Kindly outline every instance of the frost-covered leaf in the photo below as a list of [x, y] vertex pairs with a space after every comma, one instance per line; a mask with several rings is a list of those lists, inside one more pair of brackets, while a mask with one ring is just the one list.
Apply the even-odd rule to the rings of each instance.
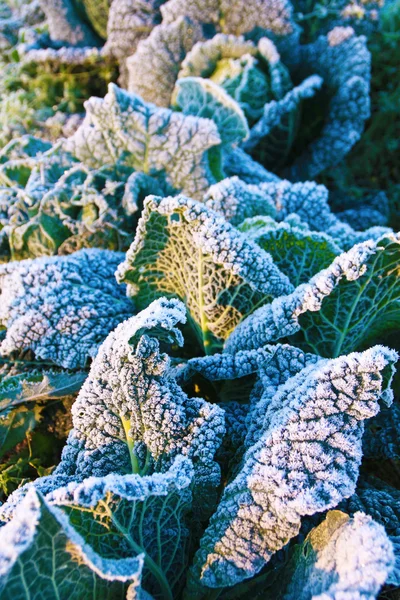
[[153, 303], [144, 311], [121, 324], [106, 338], [92, 364], [90, 372], [72, 408], [74, 428], [70, 435], [60, 464], [55, 471], [54, 480], [56, 485], [59, 475], [73, 477], [78, 481], [91, 475], [102, 476], [111, 473], [135, 473], [162, 472], [167, 470], [176, 456], [182, 454], [194, 460], [196, 501], [200, 498], [204, 508], [213, 501], [220, 478], [219, 466], [214, 462], [214, 455], [220, 444], [224, 433], [224, 419], [222, 409], [199, 398], [189, 398], [176, 383], [170, 368], [168, 355], [160, 353], [159, 341], [182, 344], [183, 338], [176, 325], [185, 321], [185, 307], [177, 300], [168, 300], [164, 298]]
[[49, 151], [52, 147], [51, 143], [36, 137], [29, 135], [25, 135], [13, 140], [12, 140], [0, 150], [0, 165], [7, 161], [30, 157], [36, 157]]
[[191, 507], [192, 494], [190, 488], [193, 476], [193, 468], [189, 460], [180, 456], [175, 459], [170, 469], [164, 473], [156, 473], [150, 476], [110, 474], [104, 477], [91, 477], [80, 483], [73, 482], [49, 494], [45, 500], [63, 509], [67, 514], [71, 524], [93, 550], [106, 559], [123, 558], [144, 554], [143, 585], [154, 597], [170, 598], [178, 596], [183, 584], [190, 546], [190, 534], [186, 517]]
[[4, 600], [24, 599], [39, 597], [99, 600], [124, 600], [129, 589], [130, 598], [139, 599], [141, 576], [144, 556], [140, 554], [132, 558], [109, 559], [99, 556], [72, 527], [66, 515], [58, 508], [51, 505], [32, 489], [31, 489], [16, 510], [14, 519], [0, 529], [0, 593]]
[[285, 0], [249, 0], [245, 2], [238, 0], [233, 1], [225, 0], [168, 0], [161, 8], [164, 23], [170, 23], [176, 20], [179, 16], [184, 15], [196, 21], [207, 24], [213, 24], [217, 30], [237, 35], [249, 32], [259, 27], [279, 35], [289, 34], [293, 29], [291, 4]]
[[149, 195], [158, 195], [162, 194], [162, 188], [157, 180], [141, 172], [133, 172], [127, 180], [122, 201], [122, 205], [126, 215], [130, 216], [142, 210], [144, 199]]
[[282, 272], [287, 275], [293, 285], [297, 286], [308, 281], [318, 272], [328, 267], [342, 251], [329, 236], [323, 233], [313, 232], [304, 224], [300, 220], [296, 214], [279, 223], [268, 217], [256, 217], [246, 220], [239, 226], [240, 230], [272, 256], [275, 263]]
[[216, 124], [209, 120], [184, 115], [146, 103], [137, 96], [120, 89], [111, 83], [108, 92], [104, 99], [92, 98], [85, 103], [86, 117], [77, 132], [64, 143], [64, 148], [88, 166], [96, 167], [121, 161], [134, 169], [155, 177], [159, 177], [175, 189], [184, 191], [194, 197], [200, 197], [207, 187], [215, 181], [212, 163], [214, 159], [209, 156], [208, 151], [221, 143]]
[[[307, 144], [307, 137], [310, 142], [302, 152], [300, 146], [295, 156], [295, 160], [286, 170], [289, 180], [312, 179], [327, 167], [338, 164], [360, 138], [363, 131], [365, 122], [370, 113], [369, 91], [370, 87], [370, 56], [364, 36], [356, 36], [352, 27], [336, 27], [326, 36], [322, 36], [312, 44], [299, 46], [298, 51], [284, 57], [286, 63], [298, 79], [314, 74], [322, 77], [324, 84], [322, 96], [316, 98], [318, 106], [314, 103], [305, 104], [304, 109], [305, 117], [302, 121], [299, 135]], [[314, 125], [307, 122], [307, 116], [315, 120], [315, 110], [320, 111], [322, 106], [327, 111], [319, 124]]]
[[268, 298], [276, 297], [291, 289], [289, 281], [274, 265], [269, 255], [252, 242], [248, 241], [221, 217], [201, 204], [182, 196], [164, 198], [151, 197], [145, 203], [145, 207], [139, 222], [135, 240], [128, 252], [125, 261], [118, 269], [117, 279], [128, 284], [128, 294], [133, 297], [139, 309], [144, 308], [154, 299], [163, 296], [178, 297], [186, 304], [190, 318], [189, 324], [207, 355], [217, 350], [239, 322], [243, 318]]
[[272, 596], [267, 593], [266, 598], [274, 598], [274, 600], [291, 600], [295, 598], [299, 600], [336, 600], [340, 597], [355, 598], [362, 600], [371, 600], [376, 598], [382, 585], [386, 582], [393, 567], [394, 560], [392, 546], [382, 526], [375, 522], [371, 517], [357, 511], [353, 518], [338, 510], [328, 512], [324, 521], [310, 532], [303, 543], [295, 548], [293, 556], [279, 577], [279, 585]]
[[345, 502], [343, 504], [345, 510], [351, 514], [357, 511], [362, 511], [373, 517], [374, 520], [383, 525], [393, 545], [395, 556], [395, 566], [387, 582], [398, 587], [400, 586], [400, 491], [388, 485], [374, 477], [366, 477], [359, 480], [355, 494]]
[[390, 229], [378, 226], [372, 227], [365, 231], [356, 231], [348, 224], [339, 220], [329, 206], [327, 188], [314, 182], [304, 182], [292, 183], [286, 180], [268, 179], [268, 171], [259, 172], [256, 163], [246, 165], [246, 156], [240, 149], [236, 149], [228, 155], [224, 165], [224, 170], [238, 172], [240, 179], [235, 176], [221, 181], [211, 186], [204, 198], [205, 203], [212, 209], [224, 215], [226, 219], [236, 225], [240, 224], [245, 218], [257, 217], [261, 215], [268, 215], [280, 222], [295, 214], [313, 231], [328, 234], [341, 249], [348, 250], [358, 243], [372, 239], [377, 239], [386, 233], [391, 233]]
[[[111, 54], [120, 60], [134, 53], [140, 40], [148, 36], [154, 26], [158, 23], [160, 18], [159, 9], [162, 0], [113, 0], [110, 7], [107, 26], [107, 41], [103, 50], [104, 54]], [[98, 0], [90, 0], [94, 3]]]
[[268, 171], [260, 164], [251, 158], [245, 151], [240, 148], [234, 148], [223, 156], [223, 169], [226, 176], [229, 177], [238, 176], [240, 179], [249, 184], [258, 184], [262, 182], [279, 182], [279, 177]]
[[229, 352], [245, 349], [257, 348], [284, 337], [293, 336], [292, 341], [304, 349], [329, 357], [334, 357], [346, 352], [365, 348], [371, 342], [380, 341], [399, 329], [399, 307], [400, 287], [398, 273], [400, 242], [399, 235], [391, 234], [375, 242], [371, 240], [355, 246], [349, 251], [337, 257], [329, 267], [316, 275], [307, 283], [301, 285], [290, 295], [281, 297], [258, 309], [238, 326], [225, 343], [225, 350]]
[[93, 249], [80, 251], [70, 256], [42, 258], [9, 263], [0, 266], [0, 323], [8, 329], [0, 345], [1, 356], [32, 351], [38, 359], [46, 360], [67, 368], [83, 367], [88, 359], [95, 354], [99, 345], [111, 330], [120, 322], [133, 313], [132, 303], [124, 297], [124, 290], [115, 282], [114, 271], [123, 258], [123, 254]]
[[160, 25], [155, 28], [147, 39], [140, 42], [136, 52], [127, 60], [128, 80], [128, 90], [138, 94], [148, 102], [152, 102], [159, 106], [169, 107], [175, 83], [177, 79], [181, 64], [187, 53], [202, 36], [201, 29], [199, 25], [182, 16], [173, 23]]
[[74, 0], [39, 0], [40, 7], [45, 14], [49, 29], [51, 39], [56, 42], [61, 42], [65, 45], [80, 46], [97, 46], [99, 41], [97, 37], [88, 25], [81, 19]]
[[172, 102], [173, 106], [181, 111], [186, 115], [192, 115], [213, 120], [216, 124], [221, 138], [221, 142], [225, 145], [238, 144], [244, 140], [248, 135], [249, 131], [246, 118], [240, 106], [219, 86], [215, 84], [210, 80], [197, 77], [188, 77], [177, 80]]
[[250, 447], [244, 456], [241, 471], [225, 489], [220, 502], [201, 541], [190, 576], [188, 598], [192, 589], [200, 597], [207, 589], [231, 586], [256, 574], [270, 559], [272, 555], [299, 533], [302, 517], [334, 507], [338, 502], [354, 493], [362, 454], [363, 421], [378, 413], [380, 399], [391, 400], [387, 387], [390, 379], [388, 375], [397, 359], [396, 353], [379, 345], [363, 353], [356, 353], [331, 360], [321, 360], [306, 367], [280, 387], [271, 400], [259, 426], [260, 435], [257, 442]]
[[[0, 224], [6, 240], [6, 255], [15, 260], [57, 254], [67, 254], [85, 247], [99, 247], [115, 250], [126, 249], [128, 234], [133, 225], [131, 215], [138, 211], [142, 195], [148, 190], [157, 190], [161, 189], [142, 180], [135, 191], [128, 181], [131, 169], [118, 164], [112, 167], [106, 165], [98, 169], [91, 169], [55, 152], [53, 156], [45, 156], [34, 159], [7, 162], [0, 166], [0, 179], [5, 183], [0, 188]], [[151, 181], [151, 178], [141, 173], [135, 173]], [[122, 201], [126, 194], [127, 202]]]
[[[255, 185], [248, 185], [236, 176], [222, 180], [210, 187], [204, 197], [204, 203], [211, 209], [223, 215], [227, 221], [236, 226], [242, 223], [245, 219], [257, 216], [267, 215], [274, 218], [277, 216], [277, 209], [275, 200], [272, 195], [268, 196], [262, 189]], [[247, 227], [243, 230], [247, 233]]]
[[250, 397], [250, 408], [246, 423], [246, 436], [242, 453], [257, 442], [262, 434], [263, 428], [259, 426], [264, 420], [265, 415], [268, 411], [272, 399], [279, 390], [285, 384], [292, 378], [298, 375], [305, 369], [311, 365], [316, 365], [321, 360], [320, 357], [314, 354], [304, 352], [298, 348], [284, 344], [278, 344], [274, 346], [267, 346], [262, 350], [265, 354], [265, 359], [259, 364], [258, 379]]

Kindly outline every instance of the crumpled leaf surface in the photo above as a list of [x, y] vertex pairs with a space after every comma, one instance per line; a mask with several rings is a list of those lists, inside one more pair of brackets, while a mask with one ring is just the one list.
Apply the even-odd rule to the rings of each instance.
[[0, 344], [0, 355], [6, 356], [31, 350], [37, 359], [45, 360], [66, 368], [84, 367], [89, 358], [94, 356], [101, 342], [114, 327], [133, 313], [132, 303], [124, 297], [124, 289], [117, 285], [114, 276], [115, 269], [123, 258], [123, 254], [104, 250], [82, 250], [67, 257], [48, 257], [9, 263], [0, 265], [0, 323], [7, 328], [5, 337]]

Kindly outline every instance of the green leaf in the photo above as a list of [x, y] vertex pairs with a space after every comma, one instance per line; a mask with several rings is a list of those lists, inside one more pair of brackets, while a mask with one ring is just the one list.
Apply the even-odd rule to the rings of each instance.
[[32, 410], [25, 407], [20, 407], [13, 410], [6, 415], [0, 417], [0, 457], [2, 457], [25, 439], [28, 433], [32, 431], [40, 420], [40, 417], [42, 409], [41, 407], [36, 407]]
[[319, 272], [307, 283], [299, 285], [293, 293], [279, 298], [261, 307], [238, 325], [225, 344], [225, 351], [234, 352], [245, 349], [257, 348], [287, 337], [294, 345], [325, 357], [336, 357], [341, 354], [364, 349], [374, 343], [381, 343], [386, 340], [396, 342], [395, 337], [399, 329], [400, 319], [399, 303], [400, 293], [399, 263], [400, 259], [400, 234], [387, 234], [375, 241], [371, 239], [356, 245], [350, 250], [336, 257], [329, 267]]
[[281, 99], [268, 102], [264, 107], [263, 115], [250, 131], [249, 139], [244, 146], [245, 150], [252, 154], [257, 160], [267, 168], [275, 169], [285, 163], [295, 139], [300, 125], [301, 105], [305, 99], [313, 97], [321, 87], [323, 82], [322, 78], [318, 76], [310, 76], [298, 86], [291, 90]]
[[284, 222], [278, 223], [271, 218], [265, 217], [255, 217], [244, 221], [238, 228], [272, 256], [273, 260], [280, 270], [288, 276], [292, 284], [296, 286], [309, 281], [313, 275], [328, 267], [341, 252], [340, 248], [336, 244], [329, 236], [323, 233], [310, 231], [307, 225], [302, 224], [299, 219], [288, 219]]
[[213, 120], [216, 124], [220, 135], [222, 144], [226, 145], [239, 144], [248, 137], [249, 130], [246, 118], [238, 103], [225, 92], [223, 88], [214, 83], [210, 80], [199, 77], [188, 77], [177, 80], [171, 103], [173, 107], [181, 111], [186, 115], [192, 115]]
[[99, 36], [103, 39], [107, 39], [107, 22], [108, 18], [109, 10], [112, 0], [75, 0], [78, 2], [82, 2], [88, 18], [93, 28]]
[[97, 553], [106, 559], [123, 558], [144, 554], [143, 584], [154, 597], [170, 600], [178, 597], [184, 582], [184, 575], [189, 555], [190, 543], [190, 533], [185, 522], [192, 501], [191, 484], [193, 476], [193, 467], [189, 460], [180, 455], [167, 472], [150, 476], [128, 475], [111, 475], [104, 477], [93, 477], [81, 483], [70, 483], [68, 487], [59, 489], [48, 496], [48, 501], [60, 507], [66, 512], [73, 527], [93, 549]]
[[268, 378], [259, 401], [249, 416], [258, 427], [243, 458], [239, 472], [225, 488], [219, 506], [211, 518], [200, 543], [188, 581], [188, 598], [196, 598], [195, 592], [206, 594], [208, 588], [222, 588], [236, 584], [257, 574], [270, 560], [273, 554], [280, 550], [300, 532], [302, 519], [334, 507], [343, 499], [349, 497], [355, 490], [362, 453], [363, 421], [377, 415], [381, 399], [389, 405], [391, 400], [387, 371], [393, 371], [398, 354], [384, 347], [376, 346], [362, 353], [356, 353], [330, 360], [324, 359], [311, 363], [279, 386], [273, 396]]
[[135, 240], [127, 254], [125, 262], [118, 267], [118, 281], [127, 283], [129, 296], [134, 297], [138, 309], [145, 308], [153, 300], [160, 297], [178, 297], [185, 303], [188, 310], [191, 329], [204, 351], [209, 355], [222, 347], [223, 342], [240, 321], [262, 303], [291, 289], [289, 281], [275, 266], [270, 256], [252, 242], [248, 241], [220, 216], [203, 205], [182, 196], [161, 199], [153, 196], [147, 200], [139, 223]]
[[0, 530], [0, 592], [3, 600], [27, 600], [34, 597], [49, 598], [59, 598], [73, 600], [124, 600], [129, 587], [130, 598], [137, 598], [135, 590], [139, 591], [143, 561], [143, 554], [132, 558], [112, 559], [103, 558], [93, 551], [73, 528], [64, 513], [58, 508], [50, 505], [32, 488], [16, 509], [14, 518]]
[[190, 398], [175, 381], [168, 356], [160, 351], [160, 343], [183, 345], [183, 336], [177, 325], [186, 321], [185, 307], [179, 300], [162, 298], [154, 302], [138, 315], [123, 322], [105, 339], [93, 361], [90, 372], [71, 410], [74, 428], [70, 433], [61, 461], [52, 478], [52, 489], [60, 486], [59, 477], [67, 476], [79, 481], [93, 475], [124, 474], [131, 473], [144, 475], [156, 472], [166, 472], [176, 457], [182, 455], [194, 461], [195, 476], [193, 490], [196, 507], [204, 514], [214, 509], [220, 478], [220, 468], [214, 458], [224, 436], [224, 411], [217, 406], [197, 397]]
[[299, 317], [301, 332], [292, 338], [295, 344], [323, 356], [335, 357], [345, 353], [366, 348], [372, 343], [380, 343], [400, 330], [400, 235], [387, 235], [373, 245], [373, 249], [360, 267], [359, 277], [352, 279], [343, 278], [323, 300], [320, 310], [315, 312], [307, 311]]
[[77, 393], [88, 375], [83, 371], [74, 372], [34, 371], [30, 373], [24, 373], [3, 377], [0, 382], [0, 414], [16, 406], [31, 402], [40, 402], [65, 397]]

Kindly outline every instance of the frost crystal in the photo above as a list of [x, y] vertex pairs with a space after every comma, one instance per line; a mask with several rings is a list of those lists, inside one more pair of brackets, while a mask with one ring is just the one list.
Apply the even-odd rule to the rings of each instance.
[[94, 356], [99, 345], [113, 328], [133, 312], [132, 304], [124, 297], [124, 290], [117, 285], [114, 278], [114, 271], [123, 257], [122, 253], [114, 253], [110, 251], [93, 249], [80, 251], [67, 257], [48, 257], [5, 264], [0, 266], [0, 323], [7, 328], [5, 339], [0, 343], [0, 352], [3, 357], [18, 352], [32, 350], [37, 358], [51, 361], [66, 368], [74, 368], [85, 365], [88, 358]]

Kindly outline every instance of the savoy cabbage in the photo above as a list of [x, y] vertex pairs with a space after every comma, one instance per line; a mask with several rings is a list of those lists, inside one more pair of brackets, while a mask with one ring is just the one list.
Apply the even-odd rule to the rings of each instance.
[[0, 0], [0, 535], [0, 596], [9, 599], [247, 600], [393, 600], [400, 586], [400, 416], [398, 375], [400, 234], [387, 228], [389, 200], [382, 193], [361, 200], [331, 191], [332, 170], [359, 140], [370, 111], [370, 72], [369, 33], [378, 22], [381, 1], [225, 0]]

